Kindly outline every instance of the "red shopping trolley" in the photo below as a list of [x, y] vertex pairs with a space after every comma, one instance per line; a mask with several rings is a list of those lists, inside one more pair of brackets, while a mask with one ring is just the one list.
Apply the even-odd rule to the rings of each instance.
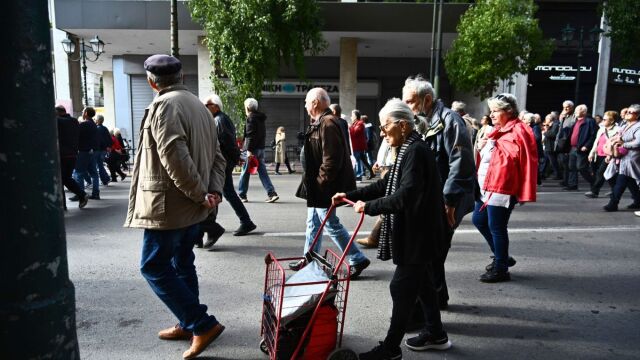
[[[330, 249], [326, 249], [322, 255], [313, 250], [331, 213], [336, 207], [332, 205], [322, 223], [305, 257], [277, 258], [271, 251], [265, 256], [266, 270], [264, 289], [260, 348], [272, 360], [296, 359], [315, 360], [346, 360], [357, 359], [355, 352], [341, 347], [350, 280], [350, 267], [345, 258], [364, 220], [364, 214], [362, 214], [350, 239], [341, 257]], [[287, 279], [284, 263], [306, 259], [306, 265]], [[345, 203], [355, 204], [345, 199]]]

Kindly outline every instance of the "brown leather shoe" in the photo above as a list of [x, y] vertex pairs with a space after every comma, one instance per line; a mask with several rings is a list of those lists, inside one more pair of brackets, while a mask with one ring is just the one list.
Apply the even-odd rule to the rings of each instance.
[[178, 323], [174, 327], [162, 330], [158, 334], [159, 338], [163, 340], [187, 340], [191, 339], [193, 335], [192, 332], [182, 329]]
[[378, 242], [370, 239], [368, 238], [363, 238], [359, 239], [356, 239], [356, 242], [364, 247], [369, 248], [374, 248], [378, 247]]
[[196, 357], [206, 349], [212, 342], [218, 338], [220, 334], [224, 331], [225, 327], [221, 324], [217, 324], [206, 332], [200, 335], [194, 335], [191, 341], [191, 346], [188, 350], [183, 353], [183, 359], [191, 359]]

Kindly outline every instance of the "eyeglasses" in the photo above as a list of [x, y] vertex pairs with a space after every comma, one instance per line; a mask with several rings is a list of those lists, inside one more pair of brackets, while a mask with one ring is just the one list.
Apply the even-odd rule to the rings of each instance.
[[626, 114], [638, 114], [638, 112], [630, 110], [627, 110]]
[[401, 120], [396, 120], [394, 121], [388, 122], [384, 125], [382, 125], [379, 127], [381, 132], [382, 132], [386, 133], [387, 131], [388, 126], [391, 124], [399, 123], [400, 121]]

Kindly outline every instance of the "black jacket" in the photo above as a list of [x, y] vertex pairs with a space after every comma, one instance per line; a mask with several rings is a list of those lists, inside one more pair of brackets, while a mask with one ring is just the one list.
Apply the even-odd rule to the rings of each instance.
[[257, 149], [265, 149], [266, 129], [265, 123], [266, 121], [266, 115], [260, 112], [255, 111], [250, 113], [247, 118], [244, 131], [244, 149], [253, 152]]
[[577, 149], [580, 153], [582, 147], [586, 147], [588, 149], [583, 153], [587, 154], [591, 149], [593, 145], [597, 131], [597, 126], [594, 119], [590, 117], [585, 117], [584, 122], [580, 128], [578, 135]]
[[96, 129], [97, 133], [99, 150], [104, 151], [108, 148], [112, 146], [112, 140], [111, 135], [106, 127], [102, 125], [96, 125]]
[[554, 120], [551, 125], [546, 131], [544, 141], [543, 139], [543, 144], [546, 152], [554, 152], [556, 151], [555, 146], [555, 142], [560, 126], [560, 125], [558, 120]]
[[60, 154], [60, 157], [76, 157], [78, 152], [79, 138], [79, 124], [77, 119], [67, 114], [64, 116], [57, 116], [58, 141]]
[[307, 207], [326, 208], [331, 207], [331, 198], [335, 193], [348, 191], [356, 189], [355, 176], [351, 164], [348, 147], [337, 119], [330, 111], [326, 111], [315, 124], [310, 125], [305, 137], [304, 146], [304, 172], [300, 186], [295, 196], [307, 199]]
[[84, 121], [79, 124], [79, 141], [78, 150], [87, 152], [93, 150], [99, 150], [99, 144], [98, 139], [97, 128], [95, 124], [92, 119]]
[[390, 172], [382, 179], [363, 188], [347, 193], [347, 198], [353, 201], [361, 200], [366, 202], [365, 213], [372, 216], [383, 214], [396, 214], [391, 236], [393, 263], [399, 265], [422, 264], [432, 261], [441, 253], [446, 246], [443, 234], [443, 203], [439, 176], [434, 155], [429, 149], [427, 144], [421, 141], [416, 141], [407, 148], [399, 170], [397, 188], [394, 194], [384, 197], [385, 191]]

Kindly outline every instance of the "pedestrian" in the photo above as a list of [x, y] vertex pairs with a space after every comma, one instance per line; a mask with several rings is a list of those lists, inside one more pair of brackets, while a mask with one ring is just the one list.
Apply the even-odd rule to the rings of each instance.
[[562, 179], [560, 167], [559, 166], [555, 143], [560, 126], [557, 116], [553, 111], [552, 113], [547, 114], [542, 128], [543, 136], [543, 147], [545, 159], [545, 166], [543, 167], [542, 174], [543, 179], [546, 178], [547, 169], [547, 165], [551, 165], [553, 176], [554, 174], [554, 180], [560, 180]]
[[515, 260], [509, 256], [509, 240], [507, 227], [510, 215], [516, 203], [534, 202], [536, 198], [536, 182], [538, 167], [537, 145], [531, 128], [517, 118], [518, 108], [515, 96], [504, 93], [489, 99], [488, 104], [494, 129], [481, 144], [481, 158], [478, 168], [478, 181], [481, 191], [481, 199], [476, 202], [472, 221], [487, 242], [493, 254], [493, 261], [485, 268], [486, 272], [480, 277], [480, 281], [490, 283], [506, 281], [510, 280], [509, 266], [515, 265]]
[[567, 185], [563, 190], [568, 191], [578, 190], [578, 171], [591, 187], [594, 181], [588, 161], [588, 155], [593, 145], [597, 129], [594, 119], [586, 115], [588, 110], [586, 105], [582, 104], [575, 107], [575, 122], [572, 128], [570, 139], [571, 149], [569, 153], [569, 173]]
[[393, 304], [389, 328], [385, 340], [368, 352], [359, 354], [359, 360], [402, 359], [401, 345], [414, 304], [418, 298], [422, 306], [426, 325], [418, 335], [407, 339], [404, 344], [413, 351], [450, 349], [451, 344], [441, 322], [437, 293], [432, 281], [433, 275], [432, 263], [445, 246], [440, 179], [434, 154], [415, 130], [414, 115], [408, 105], [396, 98], [389, 100], [379, 113], [381, 135], [390, 146], [396, 148], [398, 154], [390, 171], [384, 178], [358, 190], [335, 194], [332, 199], [335, 206], [347, 198], [356, 202], [353, 207], [356, 213], [364, 213], [371, 216], [384, 214], [377, 258], [383, 261], [392, 260], [396, 267], [389, 287]]
[[617, 211], [619, 202], [627, 187], [630, 191], [633, 201], [626, 209], [636, 210], [640, 209], [640, 192], [638, 184], [640, 183], [640, 122], [638, 121], [640, 114], [640, 104], [632, 104], [627, 108], [624, 125], [620, 131], [620, 135], [616, 136], [613, 143], [616, 148], [615, 153], [619, 154], [619, 160], [618, 173], [613, 191], [608, 204], [604, 206], [604, 211]]
[[[443, 214], [446, 218], [444, 231], [446, 250], [441, 253], [441, 257], [433, 261], [435, 284], [439, 297], [439, 303], [442, 309], [447, 308], [449, 298], [444, 266], [455, 230], [464, 216], [472, 211], [474, 202], [474, 191], [476, 182], [475, 167], [471, 140], [465, 123], [459, 114], [444, 106], [443, 102], [435, 97], [432, 85], [421, 76], [417, 75], [406, 80], [402, 92], [404, 101], [412, 110], [418, 121], [417, 128], [429, 147], [435, 154], [444, 199]], [[416, 307], [418, 313], [420, 308]]]
[[489, 115], [483, 115], [480, 121], [481, 126], [476, 135], [476, 140], [474, 143], [474, 159], [479, 159], [479, 154], [480, 148], [479, 150], [478, 144], [481, 139], [485, 139], [487, 135], [491, 132], [493, 128], [491, 125], [491, 120]]
[[[301, 184], [296, 192], [297, 197], [306, 199], [307, 211], [304, 254], [311, 250], [317, 252], [321, 248], [322, 234], [319, 238], [314, 249], [310, 249], [314, 239], [320, 228], [321, 222], [326, 218], [325, 230], [343, 253], [350, 239], [350, 235], [341, 223], [335, 211], [328, 214], [333, 194], [355, 189], [356, 185], [346, 144], [337, 119], [329, 107], [331, 98], [323, 88], [313, 88], [307, 94], [305, 100], [305, 107], [311, 119], [311, 123], [305, 135], [303, 172]], [[346, 255], [350, 265], [350, 279], [356, 279], [370, 264], [370, 260], [353, 244]], [[296, 271], [306, 265], [305, 259], [288, 264], [290, 269]]]
[[238, 188], [238, 194], [242, 202], [248, 202], [247, 194], [249, 185], [250, 173], [249, 165], [253, 156], [258, 162], [257, 171], [263, 186], [267, 193], [267, 199], [264, 201], [270, 203], [276, 202], [279, 198], [271, 181], [267, 172], [264, 160], [264, 153], [266, 134], [266, 130], [265, 123], [267, 118], [265, 114], [258, 111], [258, 101], [253, 98], [247, 98], [244, 103], [245, 113], [247, 117], [244, 132], [244, 149], [246, 152], [246, 161], [243, 166], [240, 176]]
[[355, 160], [355, 170], [356, 181], [362, 181], [363, 176], [365, 175], [364, 168], [366, 168], [369, 172], [368, 179], [373, 179], [375, 175], [370, 164], [368, 162], [366, 157], [367, 147], [367, 143], [365, 131], [365, 125], [361, 118], [361, 114], [359, 110], [353, 110], [351, 117], [352, 122], [349, 128], [350, 139]]
[[[606, 159], [608, 155], [605, 152], [605, 147], [607, 140], [614, 137], [620, 130], [615, 121], [618, 115], [616, 111], [606, 111], [602, 122], [603, 126], [598, 129], [594, 143], [588, 156], [588, 161], [594, 163], [593, 168], [595, 169], [594, 180], [590, 191], [585, 193], [585, 196], [589, 198], [598, 198], [600, 190], [605, 181], [604, 173], [608, 165]], [[615, 178], [610, 178], [609, 182], [612, 192], [615, 184]]]
[[206, 218], [211, 211], [215, 211], [220, 202], [224, 178], [225, 161], [220, 151], [215, 124], [211, 115], [197, 98], [182, 83], [181, 61], [168, 55], [152, 55], [144, 63], [149, 85], [158, 94], [147, 108], [141, 123], [141, 129], [132, 177], [128, 211], [125, 226], [144, 229], [141, 265], [141, 273], [155, 293], [179, 320], [178, 324], [173, 327], [160, 331], [158, 337], [164, 340], [191, 340], [190, 348], [183, 353], [183, 359], [192, 359], [206, 349], [225, 329], [213, 315], [207, 314], [207, 306], [199, 301], [198, 279], [195, 268], [193, 248], [199, 234], [199, 223]]
[[[368, 164], [371, 164], [372, 168], [375, 163], [374, 157], [373, 156], [374, 152], [377, 153], [378, 147], [378, 137], [376, 133], [376, 128], [369, 120], [368, 115], [362, 115], [361, 118], [365, 125], [365, 132], [367, 143], [366, 157]], [[374, 174], [376, 172], [374, 168]]]
[[[93, 118], [95, 115], [95, 110], [91, 107], [86, 107], [83, 111], [82, 117], [83, 121], [79, 123], [79, 132], [78, 155], [73, 177], [80, 187], [84, 188], [84, 181], [89, 176], [91, 180], [92, 192], [88, 199], [96, 200], [100, 200], [99, 177], [97, 167], [97, 160], [99, 156], [99, 142], [96, 124], [94, 123]], [[71, 201], [79, 201], [79, 196], [75, 196], [69, 199]]]
[[[79, 125], [78, 120], [68, 114], [62, 104], [55, 107], [57, 118], [58, 139], [62, 184], [78, 198], [79, 204], [79, 208], [84, 208], [87, 204], [88, 200], [88, 196], [85, 191], [72, 177], [73, 170], [76, 165], [76, 160], [78, 155], [79, 133]], [[66, 203], [66, 198], [63, 191], [63, 206], [66, 211]]]
[[[221, 152], [226, 160], [225, 177], [222, 194], [234, 211], [240, 222], [240, 226], [233, 232], [234, 236], [244, 236], [258, 227], [254, 224], [246, 208], [236, 192], [233, 183], [233, 171], [240, 161], [240, 151], [237, 145], [236, 133], [236, 129], [233, 123], [226, 113], [222, 111], [223, 106], [220, 98], [217, 94], [212, 93], [203, 100], [203, 103], [213, 116], [216, 125]], [[215, 244], [226, 230], [216, 221], [215, 217], [212, 216], [206, 220], [206, 224], [202, 224], [203, 232], [207, 232], [207, 241], [203, 245], [204, 249], [211, 250]]]
[[274, 141], [275, 143], [275, 175], [281, 175], [279, 170], [281, 163], [285, 164], [290, 175], [296, 172], [291, 168], [287, 154], [286, 147], [286, 138], [285, 127], [281, 126], [277, 128], [277, 129]]
[[339, 104], [335, 103], [330, 105], [330, 108], [332, 112], [337, 119], [341, 129], [343, 132], [343, 136], [345, 137], [345, 141], [348, 146], [349, 155], [351, 155], [351, 150], [349, 130], [349, 125], [347, 121], [342, 116], [342, 110]]
[[96, 160], [96, 164], [98, 169], [98, 173], [101, 181], [104, 186], [107, 186], [110, 180], [110, 178], [107, 172], [104, 167], [107, 155], [110, 151], [112, 143], [111, 135], [108, 129], [103, 125], [104, 121], [104, 117], [101, 115], [97, 115], [95, 121], [98, 140], [98, 150], [94, 154]]
[[543, 140], [542, 133], [542, 129], [536, 121], [535, 114], [531, 113], [526, 113], [524, 116], [524, 120], [525, 124], [529, 125], [532, 131], [536, 143], [538, 158], [538, 166], [537, 185], [541, 185], [542, 179], [542, 171], [545, 163], [543, 159], [544, 153], [542, 141]]
[[107, 161], [108, 168], [110, 173], [112, 182], [117, 182], [117, 175], [121, 175], [120, 176], [122, 182], [126, 177], [126, 176], [122, 170], [121, 164], [123, 155], [125, 150], [124, 150], [122, 145], [116, 136], [114, 131], [114, 134], [110, 134], [111, 138], [111, 145], [108, 152]]
[[569, 100], [565, 100], [562, 105], [563, 109], [559, 116], [559, 129], [556, 138], [555, 145], [555, 149], [560, 167], [562, 172], [560, 185], [563, 187], [568, 187], [569, 171], [569, 153], [571, 149], [570, 139], [574, 123], [575, 123], [574, 106], [575, 106], [573, 102]]

